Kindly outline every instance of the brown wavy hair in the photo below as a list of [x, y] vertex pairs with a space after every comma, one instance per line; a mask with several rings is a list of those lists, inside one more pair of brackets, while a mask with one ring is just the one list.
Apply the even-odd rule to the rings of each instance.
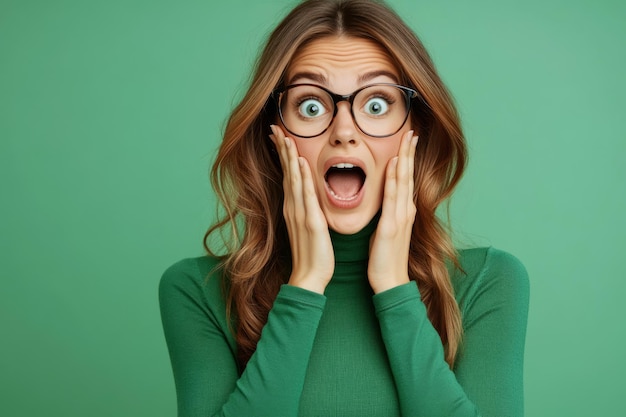
[[286, 69], [295, 53], [308, 42], [328, 36], [345, 36], [368, 39], [377, 43], [387, 51], [400, 73], [402, 83], [417, 90], [423, 99], [415, 100], [411, 110], [411, 123], [420, 136], [415, 159], [415, 201], [417, 213], [410, 245], [409, 277], [417, 283], [430, 320], [440, 336], [448, 363], [452, 368], [462, 335], [460, 311], [455, 299], [447, 268], [448, 261], [458, 266], [455, 251], [444, 224], [437, 216], [436, 210], [449, 196], [460, 179], [466, 163], [466, 147], [458, 115], [451, 97], [435, 69], [433, 63], [421, 42], [396, 13], [383, 3], [370, 0], [307, 0], [295, 7], [274, 30], [256, 64], [248, 91], [233, 111], [226, 126], [222, 143], [211, 172], [211, 181], [223, 208], [221, 218], [205, 233], [204, 244], [210, 255], [218, 256], [209, 243], [214, 233], [220, 235], [225, 249], [220, 256], [227, 278], [227, 312], [232, 321], [238, 348], [237, 359], [242, 370], [254, 351], [280, 286], [288, 281], [291, 261], [289, 240], [282, 210], [283, 201], [282, 170], [269, 138], [271, 124], [277, 123], [276, 105], [271, 98], [272, 91], [283, 83]]

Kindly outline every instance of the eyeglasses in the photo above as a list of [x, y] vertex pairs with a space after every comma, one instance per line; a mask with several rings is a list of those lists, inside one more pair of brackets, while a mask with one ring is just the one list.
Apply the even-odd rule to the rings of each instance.
[[351, 115], [357, 127], [366, 135], [379, 138], [388, 137], [398, 132], [407, 120], [411, 105], [411, 101], [418, 96], [418, 92], [410, 88], [394, 84], [380, 83], [365, 86], [348, 95], [342, 95], [336, 94], [323, 87], [312, 84], [296, 84], [275, 90], [272, 94], [277, 104], [280, 118], [287, 131], [294, 135], [304, 138], [311, 138], [322, 134], [330, 127], [337, 113], [337, 104], [342, 101], [350, 103]]

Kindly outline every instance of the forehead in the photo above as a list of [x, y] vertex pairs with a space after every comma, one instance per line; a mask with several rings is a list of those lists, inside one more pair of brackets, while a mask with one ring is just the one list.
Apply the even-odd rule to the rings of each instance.
[[399, 82], [399, 73], [389, 53], [375, 42], [366, 39], [343, 36], [321, 38], [308, 43], [297, 51], [287, 69], [286, 75], [287, 85], [296, 82], [315, 82], [328, 86], [349, 83], [359, 86], [374, 79], [381, 82]]

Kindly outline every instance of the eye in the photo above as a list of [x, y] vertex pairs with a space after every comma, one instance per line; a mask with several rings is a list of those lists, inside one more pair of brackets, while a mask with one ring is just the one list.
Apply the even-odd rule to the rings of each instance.
[[364, 106], [364, 110], [367, 114], [376, 116], [383, 115], [387, 113], [389, 109], [389, 103], [384, 98], [380, 97], [375, 97], [370, 99], [366, 102]]
[[315, 118], [320, 116], [326, 113], [326, 109], [320, 100], [312, 98], [308, 98], [303, 100], [299, 103], [298, 108], [299, 113], [305, 117], [310, 118]]

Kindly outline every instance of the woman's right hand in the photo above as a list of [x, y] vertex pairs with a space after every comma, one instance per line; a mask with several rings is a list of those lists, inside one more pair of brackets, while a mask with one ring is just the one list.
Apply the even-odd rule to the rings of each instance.
[[291, 138], [286, 137], [279, 126], [272, 125], [271, 129], [273, 133], [270, 137], [277, 149], [283, 171], [283, 181], [284, 195], [283, 212], [289, 236], [292, 255], [292, 272], [289, 280], [289, 284], [322, 294], [333, 275], [335, 262], [333, 249], [326, 219], [320, 207], [313, 182], [311, 171], [306, 159], [299, 156], [295, 143]]

